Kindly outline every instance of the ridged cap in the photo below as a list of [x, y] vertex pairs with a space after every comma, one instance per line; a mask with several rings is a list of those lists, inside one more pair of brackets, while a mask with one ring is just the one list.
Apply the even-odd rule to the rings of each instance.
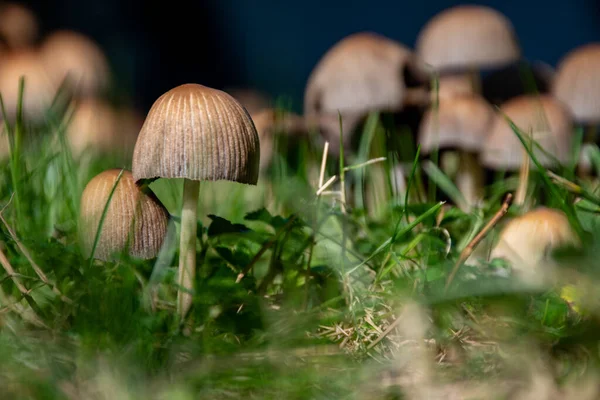
[[[573, 126], [572, 117], [566, 106], [549, 95], [536, 96], [532, 95], [525, 95], [510, 100], [502, 105], [501, 112], [505, 115], [526, 135], [532, 134], [534, 140], [547, 152], [563, 163], [568, 161], [573, 137]], [[481, 159], [483, 164], [493, 169], [516, 169], [520, 167], [524, 154], [524, 147], [502, 114], [496, 116], [491, 136], [489, 135], [483, 147]], [[534, 145], [533, 150], [536, 157], [541, 164], [547, 167], [553, 166], [553, 161]]]
[[248, 112], [232, 97], [224, 92], [196, 84], [184, 84], [173, 89], [162, 95], [153, 105], [147, 116], [136, 143], [133, 158], [133, 175], [135, 180], [157, 178], [185, 178], [193, 180], [226, 180], [249, 184], [257, 184], [260, 158], [259, 137]]
[[600, 43], [595, 43], [582, 46], [567, 54], [565, 58], [559, 63], [552, 91], [554, 96], [566, 104], [571, 110], [575, 119], [579, 122], [596, 124], [600, 123]]
[[[96, 258], [106, 261], [110, 260], [113, 255], [123, 250], [127, 244], [130, 233], [129, 246], [129, 255], [145, 259], [156, 257], [161, 247], [167, 230], [168, 214], [165, 208], [151, 192], [145, 193], [135, 184], [131, 172], [124, 171], [111, 200], [102, 228], [95, 254]], [[84, 253], [88, 257], [91, 253], [95, 237], [105, 205], [121, 170], [117, 169], [111, 169], [103, 172], [93, 178], [87, 185], [82, 194], [79, 227], [81, 241]]]
[[10, 53], [3, 61], [0, 70], [0, 92], [2, 95], [6, 111], [10, 119], [14, 119], [16, 116], [19, 93], [19, 82], [22, 75], [25, 79], [25, 87], [23, 99], [23, 116], [29, 120], [42, 120], [49, 108], [56, 93], [57, 87], [49, 76], [44, 68], [42, 61], [37, 52], [25, 50]]
[[45, 67], [57, 86], [67, 77], [74, 86], [76, 93], [87, 96], [93, 96], [102, 92], [108, 85], [110, 77], [108, 62], [103, 52], [95, 42], [82, 34], [71, 31], [57, 31], [46, 38], [41, 47], [41, 52]]
[[418, 139], [423, 153], [427, 154], [437, 147], [441, 149], [448, 148], [456, 148], [472, 152], [478, 152], [482, 146], [486, 137], [490, 134], [495, 115], [493, 109], [482, 97], [475, 95], [459, 95], [452, 97], [440, 99], [438, 110], [431, 108], [426, 111], [421, 122]]
[[443, 11], [432, 18], [424, 27], [419, 34], [416, 46], [416, 52], [421, 59], [439, 71], [458, 70], [473, 68], [498, 67], [519, 60], [520, 52], [512, 26], [507, 18], [497, 11], [488, 7], [472, 5], [461, 5]]

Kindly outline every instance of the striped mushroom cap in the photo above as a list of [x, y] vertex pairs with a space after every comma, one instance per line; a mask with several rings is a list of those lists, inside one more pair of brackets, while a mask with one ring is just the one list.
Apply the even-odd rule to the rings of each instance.
[[133, 175], [135, 180], [158, 178], [186, 178], [192, 180], [226, 180], [249, 184], [257, 184], [260, 158], [259, 138], [251, 118], [239, 102], [225, 92], [195, 84], [184, 84], [169, 91], [156, 100], [148, 114], [136, 142], [133, 157]]
[[581, 123], [585, 123], [596, 124], [600, 123], [600, 43], [594, 43], [579, 47], [571, 52], [559, 63], [552, 91], [554, 96], [566, 104], [571, 110], [576, 120]]
[[502, 114], [497, 115], [491, 133], [487, 138], [482, 149], [481, 160], [484, 165], [493, 169], [519, 169], [524, 156], [523, 146], [504, 116], [510, 119], [526, 136], [532, 135], [532, 139], [545, 151], [543, 153], [537, 146], [533, 146], [533, 151], [540, 164], [551, 168], [554, 164], [554, 159], [545, 154], [547, 153], [562, 163], [567, 162], [569, 158], [573, 135], [573, 123], [571, 113], [565, 105], [548, 95], [523, 95], [510, 100], [502, 105], [500, 109]]
[[426, 111], [421, 122], [418, 139], [424, 155], [439, 147], [440, 149], [455, 148], [472, 152], [478, 152], [482, 146], [486, 137], [490, 132], [494, 119], [494, 110], [481, 96], [465, 94], [446, 98], [441, 98], [437, 109], [431, 108]]
[[508, 19], [496, 10], [484, 6], [466, 5], [461, 5], [443, 11], [432, 18], [421, 31], [417, 40], [416, 51], [423, 61], [431, 65], [438, 71], [461, 70], [471, 68], [497, 67], [514, 62], [520, 57], [520, 52], [512, 26]]
[[[131, 172], [125, 170], [116, 187], [105, 217], [94, 257], [106, 261], [110, 260], [115, 254], [123, 250], [129, 244], [129, 255], [145, 259], [153, 258], [158, 254], [167, 231], [168, 215], [167, 211], [157, 198], [151, 192], [145, 193], [135, 184]], [[111, 169], [103, 172], [93, 178], [87, 185], [82, 194], [79, 227], [80, 236], [84, 254], [90, 256], [103, 211], [121, 170], [117, 169]]]

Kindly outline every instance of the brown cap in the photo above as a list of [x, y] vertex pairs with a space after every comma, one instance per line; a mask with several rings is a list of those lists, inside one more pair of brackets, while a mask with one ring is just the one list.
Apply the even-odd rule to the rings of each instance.
[[267, 108], [257, 113], [252, 115], [252, 118], [260, 139], [260, 165], [261, 169], [265, 169], [271, 162], [273, 153], [274, 136], [277, 134], [283, 134], [293, 136], [303, 135], [308, 133], [307, 127], [303, 118], [291, 112], [279, 111], [271, 108]]
[[251, 116], [271, 106], [271, 101], [270, 97], [266, 94], [254, 89], [246, 88], [232, 88], [224, 90], [233, 97], [248, 111]]
[[[167, 230], [168, 214], [165, 208], [151, 192], [144, 192], [136, 185], [130, 172], [124, 171], [115, 190], [105, 217], [95, 254], [96, 258], [106, 261], [110, 260], [114, 254], [123, 250], [129, 244], [129, 255], [146, 259], [156, 257], [161, 247]], [[93, 178], [87, 185], [82, 194], [79, 227], [83, 250], [87, 257], [91, 254], [95, 238], [106, 203], [121, 171], [117, 169], [113, 169], [101, 173]]]
[[554, 96], [566, 104], [571, 110], [575, 118], [578, 122], [596, 124], [600, 123], [600, 42], [579, 47], [566, 55], [559, 64], [557, 70], [552, 91]]
[[401, 70], [411, 55], [410, 50], [401, 44], [379, 35], [371, 33], [358, 33], [346, 37], [335, 45], [325, 54], [311, 73], [306, 87], [304, 108], [307, 115], [326, 113], [351, 112], [367, 113], [373, 110], [395, 110], [402, 107], [405, 87]]
[[260, 158], [259, 139], [253, 123], [247, 111], [232, 97], [224, 92], [196, 84], [184, 84], [173, 89], [162, 95], [153, 105], [147, 116], [136, 143], [133, 158], [133, 173], [135, 180], [157, 178], [185, 178], [193, 180], [227, 180], [250, 184], [257, 184]]
[[565, 214], [561, 211], [544, 207], [540, 207], [510, 221], [501, 232], [499, 241], [491, 253], [490, 258], [503, 258], [510, 262], [515, 270], [522, 274], [529, 275], [536, 272], [537, 268], [549, 267], [548, 252], [554, 249], [565, 246], [575, 246], [579, 244], [577, 236], [572, 229]]
[[[568, 109], [561, 103], [548, 95], [535, 96], [527, 95], [515, 98], [503, 104], [500, 110], [504, 115], [500, 114], [496, 116], [492, 132], [487, 138], [482, 150], [482, 161], [484, 165], [496, 169], [516, 169], [520, 167], [524, 154], [524, 147], [504, 117], [505, 114], [526, 136], [533, 134], [533, 140], [547, 152], [561, 162], [567, 162], [569, 158], [573, 133], [572, 117]], [[552, 159], [544, 154], [537, 146], [533, 146], [533, 152], [540, 163], [548, 168], [553, 165]]]
[[91, 98], [87, 98], [74, 105], [74, 110], [67, 129], [67, 136], [74, 155], [78, 155], [87, 149], [97, 152], [110, 151], [115, 149], [118, 145], [119, 135], [117, 134], [119, 127], [118, 117], [114, 109], [108, 104], [100, 100], [96, 100]]
[[9, 47], [14, 49], [27, 47], [34, 44], [38, 36], [39, 27], [37, 18], [31, 10], [20, 4], [14, 3], [4, 3], [0, 8], [0, 33]]
[[516, 61], [520, 56], [520, 52], [511, 23], [501, 13], [488, 7], [471, 5], [462, 5], [445, 10], [433, 17], [421, 31], [417, 39], [416, 52], [423, 61], [431, 65], [438, 71], [457, 70], [473, 68], [498, 67]]
[[95, 95], [105, 89], [109, 81], [109, 69], [108, 62], [103, 52], [96, 43], [89, 38], [79, 33], [71, 31], [58, 31], [48, 36], [42, 44], [41, 51], [45, 66], [57, 85], [60, 85], [67, 76], [75, 88], [76, 92], [83, 95]]
[[426, 154], [438, 147], [442, 149], [447, 148], [457, 148], [472, 152], [478, 152], [482, 146], [485, 139], [490, 132], [494, 119], [494, 112], [490, 105], [481, 97], [476, 95], [461, 95], [453, 97], [440, 99], [438, 110], [431, 108], [426, 111], [421, 122], [418, 139], [423, 153]]
[[0, 92], [2, 95], [6, 111], [10, 119], [14, 119], [16, 115], [19, 96], [19, 85], [20, 77], [23, 76], [25, 80], [25, 87], [23, 99], [23, 114], [26, 119], [35, 120], [42, 120], [49, 108], [56, 93], [57, 88], [46, 72], [44, 68], [38, 53], [31, 51], [18, 51], [9, 54], [3, 61], [0, 71]]

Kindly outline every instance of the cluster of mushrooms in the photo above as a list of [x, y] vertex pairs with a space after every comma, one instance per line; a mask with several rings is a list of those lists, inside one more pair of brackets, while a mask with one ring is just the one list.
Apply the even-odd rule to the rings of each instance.
[[[492, 104], [481, 93], [481, 70], [505, 67], [521, 60], [520, 49], [510, 22], [495, 10], [481, 6], [458, 6], [447, 10], [434, 17], [420, 32], [415, 51], [392, 40], [373, 33], [357, 33], [345, 38], [327, 52], [314, 69], [307, 83], [303, 116], [276, 111], [268, 100], [251, 91], [238, 90], [228, 93], [196, 84], [179, 85], [158, 98], [150, 110], [135, 142], [132, 171], [111, 170], [101, 173], [89, 182], [82, 195], [80, 223], [82, 246], [88, 256], [109, 260], [125, 252], [134, 257], [153, 258], [158, 254], [166, 234], [169, 213], [147, 186], [147, 182], [156, 179], [184, 178], [184, 188], [181, 220], [177, 310], [182, 318], [191, 307], [195, 276], [197, 205], [200, 181], [228, 180], [252, 185], [257, 183], [260, 171], [268, 168], [272, 158], [273, 142], [278, 132], [301, 137], [314, 129], [336, 149], [340, 144], [340, 115], [345, 147], [352, 153], [350, 142], [370, 112], [398, 113], [408, 106], [422, 110], [417, 139], [425, 156], [436, 150], [442, 151], [441, 164], [466, 199], [465, 210], [472, 209], [482, 197], [483, 167], [501, 170], [513, 170], [529, 164], [529, 157], [507, 120], [511, 120], [523, 132], [526, 139], [539, 144], [531, 149], [546, 168], [569, 161], [574, 125], [579, 124], [590, 130], [600, 121], [597, 97], [600, 92], [600, 44], [581, 47], [566, 55], [555, 72], [548, 68], [544, 75], [550, 89], [547, 93], [519, 95], [500, 104]], [[508, 258], [515, 265], [541, 265], [546, 261], [548, 248], [578, 243], [564, 214], [557, 210], [538, 208], [510, 222], [491, 256]], [[77, 41], [81, 37], [63, 34], [34, 50], [14, 44], [0, 68], [0, 91], [5, 95], [24, 71], [31, 82], [28, 90], [37, 90], [46, 84], [45, 76], [53, 70], [46, 66], [43, 74], [34, 69], [44, 64], [37, 61], [51, 45], [52, 54], [61, 54], [59, 39]], [[73, 54], [50, 58], [74, 63], [62, 69], [81, 71], [81, 98], [86, 99], [103, 85], [105, 74], [96, 69], [104, 63], [88, 54], [81, 59], [78, 49]], [[104, 138], [112, 138], [114, 128], [99, 108], [86, 109], [84, 99], [76, 110], [98, 120], [86, 129], [104, 129]], [[446, 153], [457, 155], [458, 163], [451, 169]], [[36, 104], [25, 104], [31, 118], [36, 118]], [[73, 123], [74, 139], [87, 128]], [[407, 72], [417, 83], [406, 84]], [[11, 72], [11, 62], [20, 64]], [[93, 70], [88, 79], [87, 67]], [[42, 99], [32, 95], [30, 101]]]

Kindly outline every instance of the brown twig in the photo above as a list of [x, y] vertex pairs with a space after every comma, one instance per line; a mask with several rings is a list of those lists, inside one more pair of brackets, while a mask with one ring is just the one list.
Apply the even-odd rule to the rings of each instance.
[[506, 197], [501, 207], [488, 223], [484, 227], [469, 243], [465, 249], [461, 253], [446, 282], [445, 289], [447, 290], [459, 269], [470, 256], [478, 245], [489, 232], [503, 217], [507, 212], [512, 202], [513, 196], [510, 192]]

